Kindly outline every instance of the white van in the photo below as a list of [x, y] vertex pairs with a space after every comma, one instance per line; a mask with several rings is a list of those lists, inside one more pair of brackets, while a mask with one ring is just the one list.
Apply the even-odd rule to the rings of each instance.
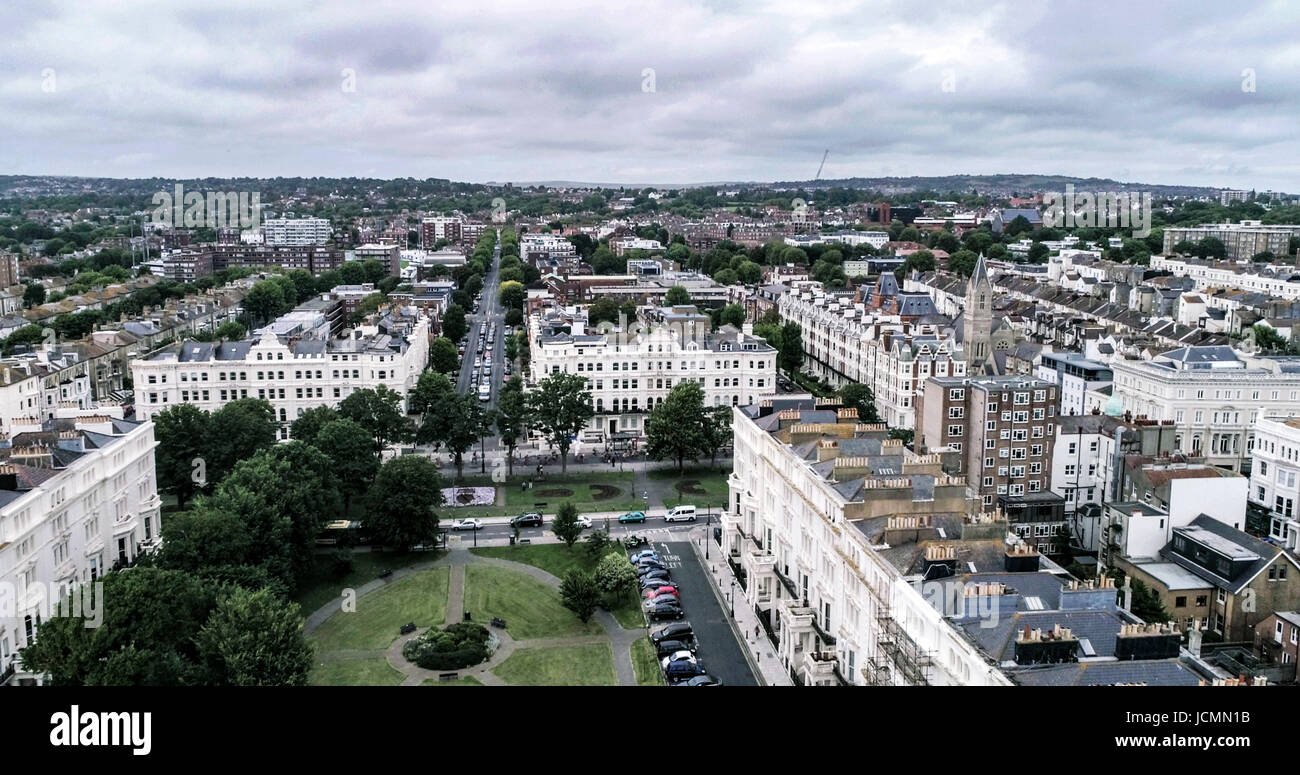
[[665, 518], [665, 522], [677, 522], [682, 521], [693, 522], [697, 520], [696, 507], [693, 505], [680, 505], [667, 511]]
[[481, 401], [488, 401], [490, 398], [491, 390], [490, 386], [486, 381], [478, 388], [478, 399]]

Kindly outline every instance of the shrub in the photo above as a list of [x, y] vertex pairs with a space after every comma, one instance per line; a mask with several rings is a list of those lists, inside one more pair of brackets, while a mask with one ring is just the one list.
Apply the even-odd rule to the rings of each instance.
[[352, 572], [354, 565], [354, 559], [351, 549], [345, 548], [340, 548], [333, 553], [331, 559], [331, 572], [335, 578], [343, 578]]
[[488, 630], [481, 625], [470, 622], [461, 622], [438, 629], [432, 629], [406, 643], [402, 651], [404, 657], [422, 668], [432, 670], [455, 670], [481, 663], [489, 657], [487, 642], [489, 638]]

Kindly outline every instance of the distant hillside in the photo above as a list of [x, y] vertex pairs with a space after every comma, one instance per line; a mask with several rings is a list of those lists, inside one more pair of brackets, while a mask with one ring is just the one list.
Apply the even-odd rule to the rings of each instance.
[[879, 191], [884, 194], [895, 194], [919, 191], [978, 193], [984, 195], [1002, 196], [1025, 195], [1039, 192], [1064, 191], [1066, 184], [1073, 184], [1076, 189], [1090, 191], [1149, 191], [1155, 196], [1194, 197], [1212, 195], [1217, 196], [1219, 189], [1202, 187], [1115, 181], [1111, 179], [1029, 174], [994, 174], [990, 175], [957, 175], [934, 177], [911, 176], [907, 177], [851, 178], [776, 182], [771, 186], [779, 188], [823, 189], [837, 187]]

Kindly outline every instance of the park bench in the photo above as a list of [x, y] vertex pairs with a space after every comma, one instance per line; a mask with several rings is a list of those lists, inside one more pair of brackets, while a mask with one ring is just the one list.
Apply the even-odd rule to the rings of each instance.
[[400, 627], [400, 635], [406, 635], [415, 631], [417, 628], [414, 622], [408, 622]]
[[459, 676], [458, 672], [447, 672], [439, 674], [439, 681], [452, 681], [457, 680]]
[[390, 569], [386, 569], [378, 575], [378, 578], [383, 579], [387, 578], [392, 575], [393, 571]]
[[494, 617], [491, 621], [492, 626], [504, 629], [508, 626], [504, 619], [498, 617]]
[[527, 538], [520, 538], [519, 541], [520, 544], [529, 544], [531, 543], [531, 539]]

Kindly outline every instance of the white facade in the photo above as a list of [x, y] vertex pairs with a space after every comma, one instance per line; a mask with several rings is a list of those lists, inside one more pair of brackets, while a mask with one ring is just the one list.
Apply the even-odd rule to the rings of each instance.
[[1261, 418], [1256, 422], [1249, 494], [1250, 501], [1270, 512], [1269, 536], [1285, 546], [1295, 551], [1300, 543], [1300, 420], [1286, 420]]
[[281, 218], [263, 220], [262, 229], [264, 244], [272, 246], [306, 246], [323, 244], [329, 241], [332, 232], [329, 220], [320, 218]]
[[[120, 559], [128, 562], [157, 545], [160, 528], [160, 506], [155, 475], [153, 423], [117, 420], [103, 417], [77, 419], [75, 429], [59, 433], [58, 447], [83, 453], [64, 466], [34, 468], [24, 465], [0, 465], [0, 584], [0, 597], [15, 595], [0, 607], [0, 676], [15, 666], [17, 681], [31, 678], [14, 664], [17, 651], [30, 643], [39, 620], [48, 620], [51, 590], [94, 582]], [[84, 431], [96, 433], [92, 444], [85, 443]]]
[[782, 319], [800, 325], [805, 353], [813, 362], [807, 368], [835, 385], [855, 382], [871, 386], [881, 421], [893, 427], [910, 429], [915, 427], [915, 408], [917, 397], [923, 392], [925, 380], [931, 377], [964, 376], [968, 370], [964, 350], [949, 332], [931, 324], [904, 324], [900, 316], [869, 312], [863, 304], [852, 304], [848, 297], [825, 294], [811, 284], [781, 296], [778, 306]]
[[[867, 684], [862, 672], [873, 662], [886, 662], [882, 619], [889, 619], [923, 652], [933, 656], [927, 682], [932, 685], [1005, 685], [1010, 682], [891, 564], [881, 556], [845, 518], [846, 500], [835, 487], [777, 438], [761, 428], [744, 412], [734, 411], [732, 424], [734, 437], [733, 471], [729, 479], [730, 502], [722, 518], [725, 547], [734, 535], [759, 537], [765, 548], [750, 561], [785, 569], [806, 598], [782, 596], [773, 603], [781, 620], [779, 655], [795, 669], [814, 673], [820, 665], [808, 662], [831, 657], [836, 671], [851, 685]], [[834, 634], [836, 651], [821, 655], [809, 643], [816, 628]], [[753, 604], [760, 585], [751, 582], [745, 593]], [[891, 680], [902, 684], [901, 670]]]
[[429, 340], [427, 319], [421, 314], [411, 334], [398, 344], [386, 335], [370, 335], [360, 339], [284, 341], [267, 330], [260, 339], [219, 345], [190, 341], [164, 349], [132, 364], [137, 416], [145, 420], [177, 403], [188, 403], [206, 411], [215, 411], [234, 399], [257, 398], [268, 400], [274, 409], [281, 439], [288, 439], [289, 425], [307, 409], [322, 406], [335, 407], [352, 392], [384, 386], [405, 398], [428, 363]]
[[1296, 361], [1282, 358], [1252, 357], [1224, 347], [1194, 347], [1175, 350], [1148, 361], [1116, 360], [1112, 365], [1114, 376], [1113, 394], [1125, 411], [1154, 420], [1172, 420], [1177, 428], [1176, 449], [1194, 456], [1204, 456], [1207, 463], [1240, 471], [1249, 459], [1255, 424], [1261, 417], [1291, 417], [1300, 414], [1300, 371], [1291, 370]]
[[666, 325], [626, 336], [614, 331], [603, 334], [542, 336], [543, 318], [535, 314], [528, 319], [531, 356], [527, 386], [532, 387], [548, 375], [561, 372], [577, 374], [587, 378], [596, 412], [581, 440], [594, 442], [618, 434], [642, 435], [649, 411], [664, 400], [674, 385], [688, 379], [697, 380], [704, 391], [706, 407], [748, 405], [776, 392], [776, 351], [762, 339], [744, 333], [687, 335]]

